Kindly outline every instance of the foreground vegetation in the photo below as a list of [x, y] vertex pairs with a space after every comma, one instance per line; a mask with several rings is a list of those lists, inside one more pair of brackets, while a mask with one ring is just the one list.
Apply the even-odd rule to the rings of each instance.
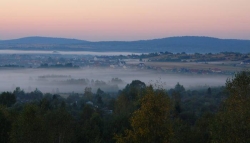
[[136, 80], [129, 84], [115, 95], [103, 92], [100, 88], [94, 94], [91, 88], [86, 88], [83, 96], [76, 94], [72, 94], [66, 99], [56, 94], [53, 95], [48, 93], [44, 94], [37, 89], [30, 93], [26, 93], [18, 87], [13, 93], [5, 92], [1, 93], [0, 98], [0, 143], [14, 142], [47, 143], [66, 143], [70, 142], [74, 143], [83, 142], [121, 142], [148, 142], [195, 143], [207, 143], [211, 142], [218, 143], [230, 142], [235, 143], [245, 143], [250, 142], [250, 95], [250, 72], [243, 72], [237, 73], [233, 78], [226, 81], [225, 87], [210, 88], [206, 89], [186, 90], [183, 86], [178, 83], [173, 89], [166, 90], [157, 85], [146, 86], [143, 82]]

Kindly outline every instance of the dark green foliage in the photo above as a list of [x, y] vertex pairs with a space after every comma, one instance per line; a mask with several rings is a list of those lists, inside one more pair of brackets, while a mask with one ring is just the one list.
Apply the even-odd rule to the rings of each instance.
[[125, 129], [129, 127], [130, 123], [129, 124], [129, 119], [132, 114], [135, 110], [139, 108], [140, 105], [139, 100], [145, 93], [146, 86], [145, 83], [142, 82], [138, 80], [135, 80], [131, 82], [133, 83], [127, 85], [120, 93], [115, 102], [114, 113], [114, 121], [117, 131], [117, 133], [122, 133]]
[[0, 96], [0, 104], [4, 105], [8, 107], [9, 107], [16, 102], [16, 96], [13, 94], [9, 92], [3, 92]]
[[76, 126], [76, 138], [75, 142], [79, 143], [84, 142], [90, 143], [95, 142], [101, 142], [102, 138], [101, 138], [103, 131], [103, 121], [99, 113], [96, 112], [94, 108], [90, 105], [85, 105], [81, 114], [81, 116], [79, 120], [78, 126]]
[[0, 142], [3, 143], [8, 143], [10, 140], [10, 136], [9, 136], [11, 129], [11, 121], [9, 115], [10, 117], [9, 113], [5, 107], [0, 106]]
[[43, 117], [40, 113], [38, 106], [30, 104], [27, 104], [22, 112], [13, 124], [13, 126], [11, 134], [11, 140], [13, 143], [26, 142], [33, 142], [42, 143], [46, 142], [47, 137], [47, 133], [45, 129], [45, 123], [43, 119]]
[[170, 138], [172, 135], [172, 131], [170, 121], [170, 101], [168, 96], [164, 90], [158, 90], [154, 91], [154, 89], [150, 86], [146, 88], [146, 90], [145, 94], [140, 100], [140, 108], [134, 112], [130, 120], [131, 125], [131, 129], [126, 130], [125, 135], [123, 136], [117, 136], [116, 138], [118, 143], [125, 143], [130, 142], [135, 143], [139, 142], [144, 143], [149, 143], [156, 142], [154, 143], [163, 142], [167, 143], [170, 142]]
[[179, 81], [175, 86], [174, 90], [177, 92], [181, 93], [185, 91], [185, 89], [182, 84], [181, 86], [179, 83]]
[[211, 131], [212, 141], [215, 142], [220, 142], [237, 143], [235, 142], [244, 143], [249, 143], [250, 141], [250, 103], [250, 72], [248, 71], [242, 71], [244, 72], [237, 73], [233, 79], [228, 79], [226, 83], [226, 90], [228, 91], [229, 95], [229, 96], [225, 101], [221, 109], [217, 114], [213, 121], [213, 123], [211, 126]]
[[86, 87], [84, 91], [84, 96], [86, 101], [92, 101], [93, 100], [93, 96], [92, 89], [91, 87]]
[[72, 123], [73, 125], [73, 120], [72, 116], [64, 109], [62, 108], [60, 109], [54, 110], [47, 113], [45, 116], [46, 127], [48, 132], [48, 139], [50, 142], [59, 143], [67, 143], [71, 141], [72, 141], [73, 133], [73, 128]]
[[173, 117], [179, 117], [180, 114], [182, 109], [181, 108], [181, 96], [179, 92], [173, 91], [172, 95], [172, 99], [174, 107], [173, 108]]
[[207, 94], [210, 95], [212, 94], [212, 91], [210, 87], [207, 89]]
[[158, 89], [156, 90], [151, 87], [147, 87], [143, 82], [136, 80], [129, 84], [122, 90], [115, 94], [106, 93], [99, 88], [96, 93], [92, 93], [91, 88], [86, 88], [84, 94], [73, 93], [66, 99], [56, 94], [53, 95], [48, 93], [44, 94], [37, 89], [29, 93], [26, 93], [18, 87], [13, 93], [3, 92], [0, 96], [0, 132], [0, 142], [7, 143], [11, 142], [60, 143], [69, 143], [95, 142], [112, 143], [117, 141], [126, 142], [153, 142], [192, 143], [203, 143], [216, 142], [214, 143], [235, 142], [246, 143], [250, 142], [250, 105], [250, 76], [249, 72], [242, 72], [235, 75], [233, 79], [227, 80], [226, 87], [209, 87], [193, 89], [185, 89], [181, 84], [177, 83], [175, 87], [167, 91]]
[[19, 88], [21, 87], [17, 87], [14, 91], [13, 93], [16, 97], [18, 101], [26, 102], [31, 101], [38, 101], [42, 99], [43, 97], [43, 93], [38, 89], [37, 88], [33, 91], [29, 93], [25, 93], [24, 91]]

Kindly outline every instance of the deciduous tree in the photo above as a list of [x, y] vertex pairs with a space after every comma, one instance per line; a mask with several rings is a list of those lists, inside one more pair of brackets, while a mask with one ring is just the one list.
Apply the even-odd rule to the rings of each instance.
[[214, 120], [213, 124], [211, 125], [211, 129], [212, 141], [218, 143], [222, 142], [233, 143], [249, 143], [250, 141], [250, 86], [250, 72], [248, 71], [242, 71], [244, 72], [237, 73], [233, 79], [228, 79], [226, 83], [226, 88], [229, 93], [229, 97], [226, 99], [224, 104]]
[[125, 142], [146, 143], [166, 143], [170, 142], [170, 138], [172, 134], [172, 131], [170, 121], [170, 102], [169, 98], [164, 90], [160, 90], [154, 91], [152, 87], [153, 86], [151, 86], [147, 88], [145, 96], [142, 97], [141, 101], [141, 105], [139, 109], [134, 112], [130, 120], [131, 122], [131, 129], [127, 130], [125, 136], [116, 136], [117, 141], [120, 142]]

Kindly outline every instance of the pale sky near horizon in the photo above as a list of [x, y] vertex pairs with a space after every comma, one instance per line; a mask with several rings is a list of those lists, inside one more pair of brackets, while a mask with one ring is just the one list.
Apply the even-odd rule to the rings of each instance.
[[0, 40], [32, 36], [63, 37], [94, 41], [119, 40], [129, 40], [150, 39], [177, 36], [184, 36], [188, 35], [197, 36], [206, 36], [222, 38], [246, 39], [250, 39], [250, 0], [0, 0]]

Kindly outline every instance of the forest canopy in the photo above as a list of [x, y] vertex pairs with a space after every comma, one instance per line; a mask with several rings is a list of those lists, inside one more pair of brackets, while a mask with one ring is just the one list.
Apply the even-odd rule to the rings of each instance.
[[111, 142], [118, 142], [122, 143], [127, 142], [144, 142], [181, 143], [185, 142], [200, 143], [220, 142], [245, 143], [250, 142], [250, 71], [242, 71], [226, 81], [225, 86], [219, 87], [209, 87], [206, 89], [187, 89], [179, 83], [172, 89], [155, 88], [151, 85], [147, 86], [143, 81], [136, 80], [133, 81], [117, 93], [107, 93], [100, 89], [95, 92], [90, 87], [86, 87], [84, 94], [73, 93], [66, 98], [58, 94], [43, 93], [38, 89], [28, 93], [17, 87], [13, 92], [2, 92], [0, 95], [0, 142], [5, 143], [14, 142], [42, 142], [55, 143], [70, 142], [74, 143], [87, 142], [101, 142], [106, 143]]

